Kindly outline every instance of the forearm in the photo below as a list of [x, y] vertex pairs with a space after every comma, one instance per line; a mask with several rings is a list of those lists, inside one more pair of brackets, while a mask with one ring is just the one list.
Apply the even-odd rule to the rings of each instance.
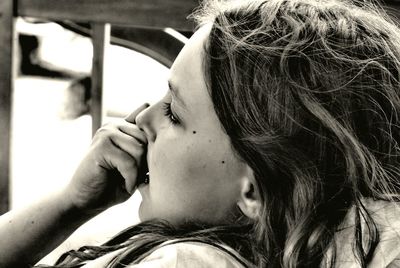
[[78, 227], [94, 215], [85, 214], [81, 213], [76, 209], [65, 201], [62, 194], [58, 193], [48, 197], [40, 201], [29, 207], [23, 209], [12, 211], [0, 217], [0, 267], [22, 267], [34, 264], [62, 242]]
[[62, 192], [51, 196], [23, 210], [15, 210], [0, 217], [0, 267], [22, 267], [35, 264], [44, 256], [66, 239], [75, 229], [92, 217], [111, 206], [127, 200], [137, 183], [138, 168], [144, 155], [147, 138], [144, 132], [134, 124], [136, 116], [149, 106], [145, 103], [125, 119], [113, 124], [109, 124], [103, 127], [97, 132], [87, 153], [79, 165], [66, 189]]

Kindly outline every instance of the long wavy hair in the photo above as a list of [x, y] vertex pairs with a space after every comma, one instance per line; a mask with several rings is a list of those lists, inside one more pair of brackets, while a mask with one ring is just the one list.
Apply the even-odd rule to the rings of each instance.
[[204, 66], [205, 78], [214, 107], [236, 153], [253, 169], [262, 204], [261, 212], [252, 224], [216, 227], [191, 225], [184, 228], [175, 228], [165, 223], [147, 222], [131, 227], [109, 242], [99, 247], [87, 247], [67, 253], [61, 257], [56, 267], [80, 267], [67, 265], [100, 256], [117, 248], [126, 247], [125, 251], [112, 262], [109, 267], [140, 261], [144, 255], [171, 239], [193, 239], [207, 243], [228, 245], [257, 267], [300, 267], [335, 266], [337, 247], [335, 236], [346, 216], [350, 216], [354, 225], [353, 252], [361, 267], [370, 263], [380, 238], [378, 227], [364, 203], [365, 198], [395, 202], [400, 201], [399, 121], [400, 109], [400, 29], [378, 5], [359, 1], [317, 0], [241, 0], [237, 1], [206, 1], [193, 15], [200, 25], [212, 22], [212, 29], [204, 49]]

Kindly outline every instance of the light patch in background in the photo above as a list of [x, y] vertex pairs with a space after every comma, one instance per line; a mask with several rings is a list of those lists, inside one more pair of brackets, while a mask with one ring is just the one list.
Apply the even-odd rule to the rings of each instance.
[[[61, 189], [68, 183], [80, 161], [83, 157], [91, 142], [91, 119], [90, 115], [84, 115], [72, 120], [61, 119], [60, 112], [64, 103], [67, 89], [72, 81], [67, 79], [56, 79], [21, 76], [16, 79], [13, 99], [11, 157], [11, 208], [23, 207], [53, 192]], [[167, 91], [167, 80], [169, 69], [146, 56], [124, 48], [115, 46], [108, 46], [106, 52], [104, 95], [104, 106], [106, 114], [123, 116], [129, 113], [145, 102], [153, 103], [160, 99]], [[86, 244], [100, 244], [124, 228], [138, 222], [137, 210], [141, 199], [139, 194], [135, 193], [127, 202], [112, 208], [92, 220], [77, 230], [75, 234], [52, 253], [44, 259], [43, 263], [51, 264], [60, 254], [72, 248]], [[69, 69], [82, 73], [89, 73], [88, 67], [91, 63], [92, 53], [92, 47], [89, 39], [80, 36], [74, 35], [56, 25], [52, 25], [46, 30], [42, 27], [40, 31], [41, 41], [41, 48], [39, 52], [44, 63], [57, 69]], [[33, 30], [19, 26], [18, 30], [32, 33]], [[114, 118], [106, 117], [105, 122]]]

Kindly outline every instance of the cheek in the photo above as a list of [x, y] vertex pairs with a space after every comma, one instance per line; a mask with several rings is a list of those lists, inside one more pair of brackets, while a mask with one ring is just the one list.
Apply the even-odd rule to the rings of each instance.
[[152, 200], [161, 203], [175, 202], [180, 203], [175, 205], [189, 204], [200, 206], [207, 200], [216, 204], [232, 201], [235, 197], [236, 186], [241, 173], [241, 163], [234, 158], [232, 152], [221, 143], [214, 144], [207, 139], [205, 143], [200, 140], [196, 143], [191, 140], [187, 141], [180, 139], [175, 140], [170, 140], [164, 144], [160, 143], [158, 147], [153, 150], [152, 154], [151, 181], [150, 185]]
[[229, 162], [229, 157], [226, 156], [227, 154], [224, 149], [212, 144], [205, 143], [200, 140], [191, 140], [175, 139], [158, 145], [152, 153], [152, 160], [154, 167], [157, 171], [158, 175], [169, 178], [170, 180], [177, 181], [181, 180], [187, 183], [202, 180], [218, 177], [220, 177], [226, 173]]
[[153, 217], [161, 217], [167, 219], [176, 218], [196, 218], [201, 214], [206, 220], [226, 212], [228, 207], [230, 207], [236, 202], [237, 188], [235, 182], [239, 174], [240, 163], [234, 158], [228, 146], [219, 141], [214, 143], [209, 139], [203, 139], [199, 138], [196, 140], [191, 137], [185, 139], [181, 137], [178, 139], [158, 140], [151, 150], [150, 162], [151, 184], [150, 182], [148, 205], [151, 209]]

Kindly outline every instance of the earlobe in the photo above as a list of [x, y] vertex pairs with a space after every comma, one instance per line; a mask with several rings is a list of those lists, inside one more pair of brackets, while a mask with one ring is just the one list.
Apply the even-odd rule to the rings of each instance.
[[257, 188], [256, 183], [253, 172], [249, 166], [248, 171], [246, 175], [241, 180], [241, 190], [239, 199], [237, 204], [240, 209], [243, 213], [245, 215], [249, 218], [254, 220], [259, 216], [261, 208], [261, 202], [259, 192]]

